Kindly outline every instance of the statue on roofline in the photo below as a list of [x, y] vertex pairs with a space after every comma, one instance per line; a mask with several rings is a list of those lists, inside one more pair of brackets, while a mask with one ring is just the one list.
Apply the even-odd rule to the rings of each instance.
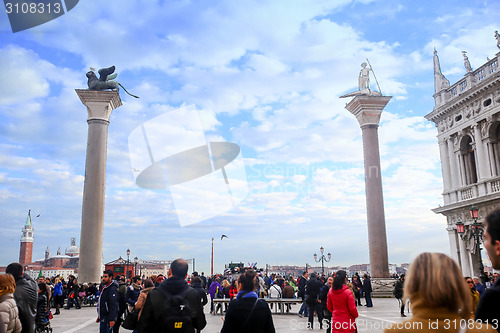
[[128, 92], [124, 86], [120, 83], [116, 81], [112, 81], [117, 77], [117, 73], [113, 74], [115, 70], [115, 65], [107, 68], [98, 69], [99, 79], [95, 73], [95, 69], [91, 67], [89, 73], [88, 71], [86, 75], [88, 79], [88, 89], [95, 91], [102, 91], [106, 90], [119, 91], [119, 86], [121, 86], [126, 93], [135, 98], [139, 98], [139, 97]]

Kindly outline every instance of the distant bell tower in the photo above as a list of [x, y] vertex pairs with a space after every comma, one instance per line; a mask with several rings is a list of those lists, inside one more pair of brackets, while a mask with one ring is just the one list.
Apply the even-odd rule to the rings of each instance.
[[30, 213], [29, 209], [27, 220], [22, 230], [22, 235], [21, 242], [19, 259], [19, 263], [24, 266], [32, 262], [33, 240], [33, 234], [34, 230], [32, 224]]

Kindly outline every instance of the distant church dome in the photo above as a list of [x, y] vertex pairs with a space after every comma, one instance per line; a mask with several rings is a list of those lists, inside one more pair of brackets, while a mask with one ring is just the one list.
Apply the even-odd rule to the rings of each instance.
[[65, 255], [73, 257], [74, 256], [78, 256], [79, 254], [79, 249], [76, 245], [76, 241], [75, 238], [71, 238], [71, 245], [65, 249]]

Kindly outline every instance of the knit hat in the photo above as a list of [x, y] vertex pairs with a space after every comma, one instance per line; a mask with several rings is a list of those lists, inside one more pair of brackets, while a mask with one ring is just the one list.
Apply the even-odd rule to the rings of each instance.
[[13, 276], [9, 274], [0, 274], [0, 296], [2, 296], [8, 293], [14, 293], [15, 289], [16, 286], [15, 281]]

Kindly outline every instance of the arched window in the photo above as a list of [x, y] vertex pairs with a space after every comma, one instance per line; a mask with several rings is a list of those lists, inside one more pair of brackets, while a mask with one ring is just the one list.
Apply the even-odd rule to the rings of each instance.
[[469, 136], [465, 136], [462, 141], [461, 148], [461, 164], [462, 162], [461, 168], [463, 172], [463, 178], [466, 186], [467, 185], [473, 184], [477, 182], [477, 176], [475, 156], [475, 151], [472, 145], [472, 138]]

